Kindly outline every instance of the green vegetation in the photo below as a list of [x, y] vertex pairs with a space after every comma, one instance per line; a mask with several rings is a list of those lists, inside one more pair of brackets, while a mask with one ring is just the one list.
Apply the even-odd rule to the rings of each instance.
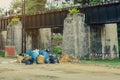
[[53, 53], [58, 54], [60, 54], [61, 56], [62, 52], [62, 48], [60, 46], [56, 46], [58, 47], [53, 48]]
[[[26, 5], [25, 8], [26, 6], [26, 12], [27, 14], [31, 14], [36, 12], [45, 10], [45, 6], [46, 0], [25, 0], [26, 2], [25, 1]], [[11, 3], [11, 5], [10, 10], [14, 10], [18, 8], [18, 7], [22, 9], [22, 5], [22, 0], [13, 0]], [[22, 11], [21, 9], [21, 14], [22, 12]]]
[[69, 9], [69, 14], [73, 14], [81, 12], [76, 8], [72, 8], [74, 9]]
[[60, 34], [53, 34], [52, 39], [53, 43], [52, 41], [53, 45], [52, 52], [56, 54], [60, 54], [61, 56], [62, 52], [62, 45], [61, 47], [62, 43], [63, 36]]
[[100, 59], [96, 60], [81, 60], [81, 63], [86, 64], [95, 65], [99, 65], [111, 67], [120, 67], [120, 59], [109, 59], [101, 60], [103, 59]]
[[12, 18], [11, 22], [9, 24], [10, 28], [11, 27], [16, 23], [20, 21], [20, 18], [16, 17]]
[[5, 57], [5, 52], [1, 52], [0, 50], [0, 57]]
[[4, 11], [2, 10], [4, 9], [0, 8], [0, 14]]
[[52, 38], [52, 40], [62, 40], [63, 36], [61, 35], [53, 35]]
[[90, 4], [95, 4], [96, 3], [103, 2], [103, 0], [90, 0]]
[[28, 14], [35, 13], [36, 12], [45, 10], [45, 6], [46, 0], [26, 0], [26, 13]]

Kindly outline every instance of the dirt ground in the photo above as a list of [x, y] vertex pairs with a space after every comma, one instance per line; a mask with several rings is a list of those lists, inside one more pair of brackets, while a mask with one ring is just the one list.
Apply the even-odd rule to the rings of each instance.
[[120, 80], [120, 70], [119, 68], [115, 68], [100, 66], [93, 65], [81, 64], [73, 64], [69, 63], [59, 64], [36, 64], [30, 65], [20, 64], [13, 61], [16, 59], [6, 59], [0, 58], [0, 80]]

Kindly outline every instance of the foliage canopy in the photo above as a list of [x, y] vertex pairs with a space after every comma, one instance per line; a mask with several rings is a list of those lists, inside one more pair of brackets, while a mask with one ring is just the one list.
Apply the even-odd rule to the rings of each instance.
[[[39, 11], [45, 10], [45, 6], [46, 0], [25, 0], [25, 6], [26, 4], [25, 8], [26, 6], [25, 10], [27, 14], [31, 14]], [[22, 5], [22, 0], [13, 0], [15, 1], [11, 2], [11, 6], [10, 10], [13, 10], [18, 8], [18, 7], [22, 9]], [[21, 14], [22, 12], [22, 11], [21, 9]]]

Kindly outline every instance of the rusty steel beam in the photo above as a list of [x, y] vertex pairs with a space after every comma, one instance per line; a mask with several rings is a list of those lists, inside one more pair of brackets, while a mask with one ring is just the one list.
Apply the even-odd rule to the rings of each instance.
[[[120, 2], [118, 1], [114, 1], [110, 2], [101, 3], [93, 4], [89, 4], [75, 7], [78, 8], [80, 11], [81, 12], [85, 13], [86, 17], [86, 23], [89, 24], [97, 24], [101, 23], [102, 24], [106, 22], [120, 22]], [[68, 13], [68, 10], [74, 7], [69, 7], [71, 8], [66, 8], [57, 10], [45, 11], [39, 12], [35, 14], [31, 14], [27, 15], [25, 13], [24, 17], [25, 16], [24, 28], [28, 29], [31, 28], [52, 28], [57, 26], [59, 27], [63, 27], [64, 20], [66, 17]], [[9, 16], [11, 17], [1, 18], [0, 21], [0, 30], [5, 30], [8, 28], [6, 28], [10, 21], [14, 16]], [[20, 20], [22, 20], [22, 15], [19, 15]], [[110, 13], [113, 12], [115, 13]], [[107, 15], [107, 19], [106, 17]], [[103, 17], [100, 17], [101, 16]]]

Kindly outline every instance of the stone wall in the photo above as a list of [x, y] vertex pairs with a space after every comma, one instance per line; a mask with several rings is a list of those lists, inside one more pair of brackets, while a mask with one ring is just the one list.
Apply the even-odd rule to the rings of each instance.
[[88, 38], [87, 31], [87, 27], [85, 27], [85, 21], [84, 23], [85, 18], [84, 14], [76, 14], [72, 15], [68, 15], [66, 19], [65, 18], [64, 23], [63, 38], [63, 54], [74, 54], [80, 58], [82, 58], [86, 55], [88, 54]]

